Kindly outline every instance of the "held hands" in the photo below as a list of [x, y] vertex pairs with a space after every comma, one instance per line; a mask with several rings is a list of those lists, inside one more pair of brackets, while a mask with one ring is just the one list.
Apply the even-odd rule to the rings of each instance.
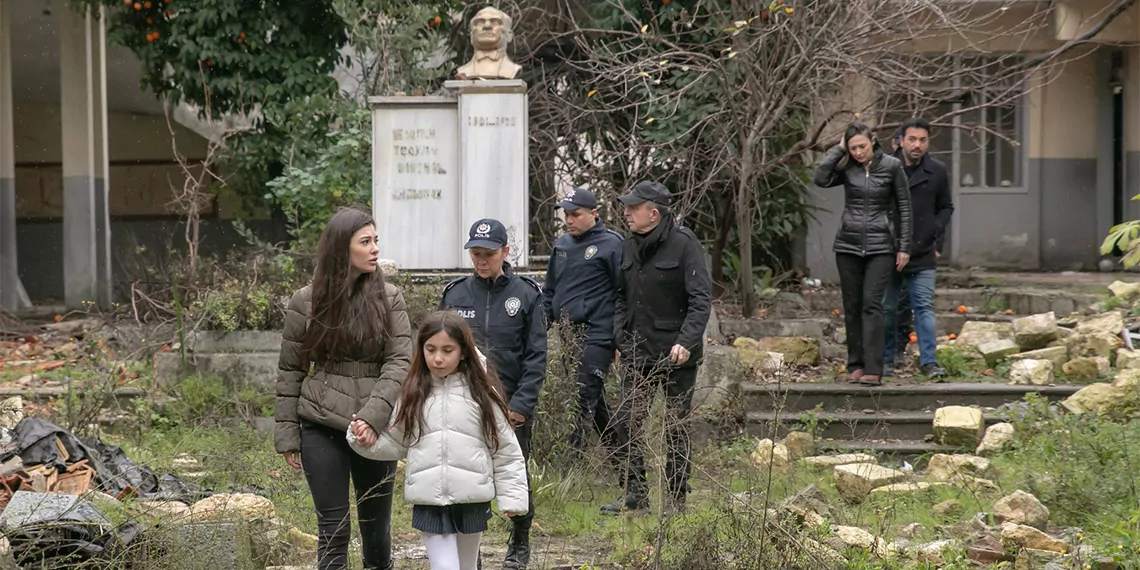
[[691, 354], [689, 350], [679, 344], [675, 344], [670, 351], [670, 362], [678, 366], [685, 364], [689, 359]]
[[352, 422], [350, 428], [360, 444], [364, 447], [370, 447], [378, 440], [378, 434], [368, 423], [363, 420], [357, 418], [354, 413]]
[[910, 259], [910, 255], [906, 253], [900, 252], [896, 256], [896, 269], [900, 271], [907, 265]]
[[526, 418], [522, 415], [512, 410], [508, 410], [508, 421], [511, 423], [512, 427], [516, 429], [522, 426], [526, 422]]

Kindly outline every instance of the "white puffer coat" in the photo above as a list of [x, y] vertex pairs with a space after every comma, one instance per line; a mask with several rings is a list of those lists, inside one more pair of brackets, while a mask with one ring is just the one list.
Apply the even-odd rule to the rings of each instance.
[[[479, 408], [471, 394], [464, 374], [456, 373], [442, 379], [433, 378], [433, 387], [424, 407], [425, 431], [417, 441], [405, 434], [402, 428], [393, 424], [379, 434], [377, 441], [369, 448], [360, 446], [350, 428], [347, 435], [350, 446], [361, 455], [375, 460], [392, 461], [407, 457], [405, 473], [405, 500], [412, 504], [441, 506], [445, 505], [486, 502], [497, 498], [500, 511], [524, 514], [528, 509], [528, 486], [525, 461], [512, 427], [501, 413], [496, 414], [499, 443], [499, 449], [491, 450], [483, 435]], [[392, 413], [393, 421], [399, 413], [398, 404]]]

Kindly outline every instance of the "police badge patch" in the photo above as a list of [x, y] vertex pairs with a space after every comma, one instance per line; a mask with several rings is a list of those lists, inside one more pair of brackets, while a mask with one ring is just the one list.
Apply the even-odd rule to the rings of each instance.
[[519, 298], [515, 297], [511, 297], [505, 301], [505, 309], [509, 316], [513, 317], [518, 313], [521, 307], [521, 302]]
[[598, 250], [596, 246], [590, 245], [585, 251], [585, 259], [589, 260], [596, 254]]

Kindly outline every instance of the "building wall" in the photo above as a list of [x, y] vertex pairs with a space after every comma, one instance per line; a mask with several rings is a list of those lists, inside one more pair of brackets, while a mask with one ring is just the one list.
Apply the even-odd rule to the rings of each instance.
[[[1140, 46], [1126, 49], [1125, 56], [1123, 81], [1124, 85], [1124, 123], [1125, 195], [1130, 198], [1140, 194]], [[1125, 219], [1140, 220], [1140, 200], [1128, 200], [1125, 209]]]

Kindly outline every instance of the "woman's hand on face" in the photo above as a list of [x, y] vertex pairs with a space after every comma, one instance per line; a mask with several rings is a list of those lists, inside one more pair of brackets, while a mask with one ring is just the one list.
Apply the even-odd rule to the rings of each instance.
[[370, 447], [375, 443], [378, 438], [377, 432], [366, 422], [353, 416], [353, 420], [350, 426], [359, 443], [365, 447]]
[[900, 271], [908, 264], [910, 257], [908, 253], [899, 252], [896, 256], [896, 269]]
[[287, 464], [295, 470], [302, 470], [301, 457], [299, 451], [287, 451], [282, 454]]
[[842, 137], [841, 138], [839, 142], [839, 146], [845, 150], [846, 150], [846, 147], [845, 134], [840, 136]]

